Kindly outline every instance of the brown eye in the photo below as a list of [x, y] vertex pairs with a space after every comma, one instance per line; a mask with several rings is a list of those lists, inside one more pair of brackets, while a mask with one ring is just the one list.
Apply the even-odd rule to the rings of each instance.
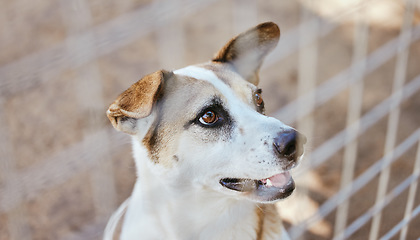
[[213, 124], [218, 121], [219, 118], [218, 117], [216, 113], [212, 111], [207, 111], [200, 117], [199, 121], [203, 124], [208, 125]]
[[263, 104], [263, 99], [261, 93], [257, 92], [256, 94], [255, 92], [254, 99], [255, 97], [255, 102], [257, 105], [258, 106], [262, 106]]

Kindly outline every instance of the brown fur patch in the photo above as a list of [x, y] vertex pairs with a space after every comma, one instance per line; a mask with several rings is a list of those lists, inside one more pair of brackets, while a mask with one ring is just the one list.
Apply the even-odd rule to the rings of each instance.
[[[124, 129], [121, 125], [125, 118], [129, 118], [140, 119], [148, 116], [151, 112], [154, 104], [161, 95], [162, 86], [165, 78], [172, 77], [173, 73], [162, 70], [143, 77], [142, 79], [135, 83], [120, 95], [110, 106], [107, 112], [108, 118], [116, 129], [124, 131]], [[130, 134], [135, 134], [132, 132], [126, 132]]]
[[152, 74], [146, 76], [140, 80], [135, 83], [120, 95], [114, 103], [110, 107], [108, 116], [111, 117], [123, 116], [135, 118], [140, 118], [148, 116], [150, 113], [154, 102], [160, 87], [163, 81], [163, 71], [159, 71]]
[[259, 204], [255, 209], [255, 213], [257, 217], [257, 223], [255, 231], [256, 231], [256, 240], [271, 239], [275, 236], [281, 235], [280, 229], [281, 230], [282, 223], [279, 215], [276, 208], [274, 204]]
[[158, 153], [161, 140], [161, 134], [159, 134], [160, 119], [162, 119], [158, 116], [157, 118], [150, 128], [146, 135], [143, 139], [143, 144], [146, 148], [148, 150], [150, 159], [155, 163], [159, 163], [159, 158]]
[[213, 59], [213, 62], [230, 63], [235, 69], [241, 75], [247, 80], [255, 85], [258, 85], [259, 81], [258, 73], [264, 58], [270, 51], [276, 47], [280, 36], [280, 31], [277, 25], [271, 22], [265, 22], [243, 33], [232, 39], [217, 53]]
[[265, 205], [260, 205], [258, 206], [257, 206], [255, 211], [256, 211], [257, 218], [256, 235], [256, 240], [261, 240], [263, 239], [264, 229], [265, 210]]
[[269, 236], [267, 235], [273, 236], [277, 236], [282, 233], [281, 232], [282, 221], [275, 205], [273, 204], [269, 204], [271, 205], [265, 205], [265, 221], [264, 228], [265, 238], [269, 238]]
[[267, 52], [271, 50], [277, 43], [280, 36], [280, 31], [277, 25], [271, 22], [267, 22], [259, 25], [245, 32], [230, 40], [216, 55], [213, 59], [213, 61], [218, 62], [230, 62], [234, 60], [244, 53], [251, 49], [260, 49]]

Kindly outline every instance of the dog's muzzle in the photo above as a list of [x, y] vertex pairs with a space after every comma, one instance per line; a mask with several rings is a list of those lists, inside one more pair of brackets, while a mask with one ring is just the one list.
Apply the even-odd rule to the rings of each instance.
[[285, 171], [268, 178], [262, 179], [227, 178], [221, 179], [220, 184], [225, 187], [232, 190], [249, 194], [249, 197], [260, 202], [269, 202], [285, 198], [291, 195], [295, 188], [295, 184], [288, 170], [294, 167], [297, 163], [299, 158], [303, 155], [304, 149], [303, 147], [307, 140], [305, 136], [292, 129], [291, 130], [280, 132], [273, 140], [273, 146], [275, 154], [284, 167]]

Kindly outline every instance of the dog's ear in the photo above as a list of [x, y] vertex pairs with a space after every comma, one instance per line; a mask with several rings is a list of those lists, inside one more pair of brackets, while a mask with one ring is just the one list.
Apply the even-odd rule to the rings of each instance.
[[212, 60], [216, 62], [226, 62], [231, 63], [239, 74], [247, 80], [257, 86], [259, 81], [258, 74], [259, 70], [265, 57], [270, 51], [276, 47], [280, 36], [280, 31], [278, 26], [274, 23], [270, 22], [265, 22], [245, 32], [230, 40], [216, 55]]
[[115, 128], [120, 131], [130, 134], [135, 134], [137, 131], [136, 127], [137, 119], [145, 118], [151, 114], [154, 105], [162, 93], [162, 90], [165, 78], [168, 79], [173, 73], [162, 70], [146, 76], [134, 84], [124, 92], [112, 103], [107, 111], [107, 116]]

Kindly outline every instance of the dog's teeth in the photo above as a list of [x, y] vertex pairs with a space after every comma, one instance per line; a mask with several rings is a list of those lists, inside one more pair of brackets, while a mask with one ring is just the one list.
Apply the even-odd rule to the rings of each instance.
[[271, 187], [272, 185], [271, 181], [272, 180], [268, 179], [266, 181], [266, 186]]

